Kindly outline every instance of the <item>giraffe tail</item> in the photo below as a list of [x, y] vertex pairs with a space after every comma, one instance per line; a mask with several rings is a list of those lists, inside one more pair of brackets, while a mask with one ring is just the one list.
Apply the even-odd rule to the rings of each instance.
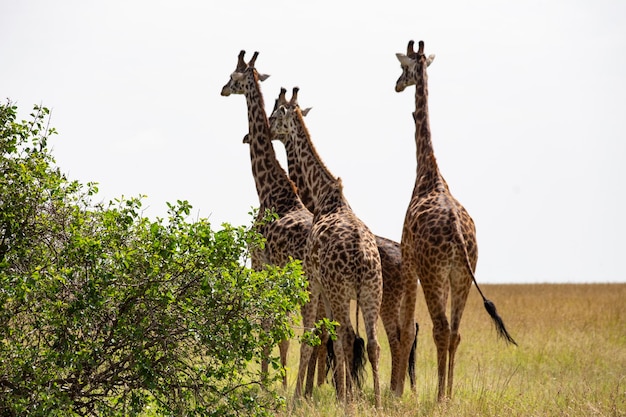
[[[358, 335], [358, 319], [357, 322], [357, 332], [355, 336], [352, 348], [353, 350], [353, 359], [350, 365], [350, 372], [352, 379], [359, 388], [361, 388], [364, 380], [364, 376], [366, 361], [365, 354], [366, 352], [364, 339]], [[332, 339], [329, 337], [326, 343], [327, 352], [326, 361], [326, 375], [328, 375], [332, 369], [334, 369], [336, 358], [334, 351], [334, 345]], [[358, 317], [358, 302], [357, 304], [357, 319]]]
[[350, 365], [350, 370], [352, 378], [356, 385], [361, 389], [364, 379], [364, 375], [366, 362], [365, 353], [365, 342], [363, 338], [359, 336], [358, 328], [359, 308], [358, 296], [357, 294], [356, 313], [356, 332], [353, 344], [353, 359]]
[[508, 332], [502, 319], [498, 313], [495, 305], [491, 300], [487, 299], [480, 288], [476, 279], [470, 262], [462, 232], [460, 229], [460, 222], [456, 219], [458, 242], [462, 252], [464, 254], [466, 266], [469, 273], [479, 293], [483, 300], [485, 309], [490, 316], [495, 325], [499, 337], [503, 338], [506, 342], [517, 346], [517, 344]]
[[363, 338], [355, 334], [355, 339], [353, 345], [353, 360], [351, 366], [351, 376], [357, 387], [362, 388], [364, 379], [365, 367], [366, 363], [365, 352], [365, 342]]
[[485, 309], [492, 319], [494, 323], [499, 337], [503, 338], [506, 342], [517, 346], [516, 342], [511, 336], [507, 330], [504, 323], [502, 319], [498, 313], [495, 305], [492, 301], [486, 298], [482, 292], [477, 282], [473, 272], [470, 266], [469, 261], [466, 253], [467, 267], [471, 274], [472, 279], [483, 300]]
[[409, 357], [408, 367], [407, 371], [409, 376], [411, 387], [414, 388], [416, 383], [415, 374], [416, 351], [418, 338], [419, 326], [417, 322], [415, 324], [416, 329], [415, 338], [412, 345]]
[[497, 330], [499, 336], [504, 339], [508, 343], [513, 344], [517, 346], [517, 344], [513, 338], [511, 337], [506, 328], [502, 319], [498, 314], [495, 304], [491, 301], [483, 297], [484, 299], [484, 306], [486, 310], [493, 320]]

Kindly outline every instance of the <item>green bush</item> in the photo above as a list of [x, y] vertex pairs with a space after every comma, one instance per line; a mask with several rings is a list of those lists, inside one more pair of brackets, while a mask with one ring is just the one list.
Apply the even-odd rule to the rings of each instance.
[[269, 415], [284, 402], [274, 389], [283, 371], [274, 357], [269, 375], [263, 375], [258, 366], [265, 348], [275, 346], [281, 339], [291, 336], [291, 314], [306, 298], [305, 282], [298, 262], [256, 272], [247, 267], [250, 248], [264, 244], [252, 227], [235, 227], [225, 224], [215, 232], [206, 218], [187, 222], [191, 207], [185, 200], [168, 205], [168, 219], [150, 220], [142, 215], [141, 198], [120, 199], [105, 205], [93, 205], [90, 199], [98, 192], [95, 184], [82, 185], [62, 175], [46, 146], [53, 129], [48, 129], [49, 111], [36, 106], [30, 121], [16, 122], [17, 108], [9, 103], [0, 107], [0, 337], [0, 415], [81, 416], [175, 415], [180, 416], [229, 415]]

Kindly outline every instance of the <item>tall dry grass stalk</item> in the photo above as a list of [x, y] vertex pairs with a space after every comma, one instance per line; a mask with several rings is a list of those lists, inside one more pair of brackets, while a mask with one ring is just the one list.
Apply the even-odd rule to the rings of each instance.
[[626, 284], [556, 285], [552, 284], [504, 285], [485, 285], [481, 286], [487, 297], [494, 301], [508, 328], [520, 347], [512, 347], [499, 340], [476, 290], [472, 288], [461, 326], [462, 340], [457, 354], [453, 397], [442, 403], [436, 402], [436, 352], [432, 337], [432, 326], [423, 297], [418, 298], [416, 317], [420, 325], [417, 364], [417, 389], [415, 393], [407, 389], [401, 399], [389, 393], [391, 363], [385, 334], [381, 325], [381, 381], [383, 393], [383, 410], [374, 410], [371, 378], [365, 381], [364, 393], [346, 408], [336, 402], [331, 385], [315, 388], [313, 399], [296, 401], [291, 398], [299, 348], [294, 342], [290, 354], [288, 401], [291, 407], [283, 415], [298, 416], [504, 416], [626, 416]]

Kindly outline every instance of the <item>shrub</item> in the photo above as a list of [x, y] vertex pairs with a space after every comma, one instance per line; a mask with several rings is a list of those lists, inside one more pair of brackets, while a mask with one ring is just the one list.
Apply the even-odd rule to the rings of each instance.
[[74, 415], [126, 416], [147, 413], [154, 415], [234, 415], [242, 411], [249, 415], [268, 415], [284, 401], [273, 389], [275, 380], [283, 375], [276, 357], [268, 375], [263, 375], [257, 365], [265, 348], [291, 335], [290, 315], [307, 296], [299, 262], [255, 272], [246, 266], [250, 248], [264, 243], [251, 227], [225, 225], [215, 232], [207, 219], [187, 220], [191, 207], [185, 200], [168, 205], [168, 219], [150, 220], [142, 215], [140, 198], [120, 199], [105, 205], [93, 205], [90, 198], [98, 192], [95, 184], [82, 185], [61, 174], [47, 148], [47, 139], [56, 131], [48, 128], [49, 110], [36, 106], [30, 121], [16, 122], [16, 107], [9, 103], [0, 107], [0, 149], [2, 153], [0, 187], [0, 415], [67, 416]]

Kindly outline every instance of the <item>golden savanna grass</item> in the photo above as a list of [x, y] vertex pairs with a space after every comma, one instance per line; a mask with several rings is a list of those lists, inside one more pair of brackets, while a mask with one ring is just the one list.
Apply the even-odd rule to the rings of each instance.
[[403, 397], [398, 398], [389, 392], [390, 360], [386, 335], [380, 325], [382, 410], [373, 409], [371, 366], [367, 365], [369, 375], [362, 395], [346, 407], [337, 403], [331, 386], [327, 384], [314, 390], [314, 399], [295, 401], [292, 397], [297, 369], [298, 344], [293, 342], [290, 349], [289, 368], [288, 409], [283, 415], [300, 416], [465, 416], [626, 416], [626, 284], [568, 284], [486, 285], [481, 286], [485, 295], [495, 303], [508, 329], [520, 346], [510, 346], [497, 338], [495, 330], [476, 290], [472, 288], [461, 326], [462, 340], [457, 354], [453, 398], [441, 403], [436, 402], [436, 354], [432, 336], [432, 326], [422, 294], [418, 300], [416, 316], [420, 326], [416, 367], [417, 379], [417, 392], [411, 392], [407, 385]]

